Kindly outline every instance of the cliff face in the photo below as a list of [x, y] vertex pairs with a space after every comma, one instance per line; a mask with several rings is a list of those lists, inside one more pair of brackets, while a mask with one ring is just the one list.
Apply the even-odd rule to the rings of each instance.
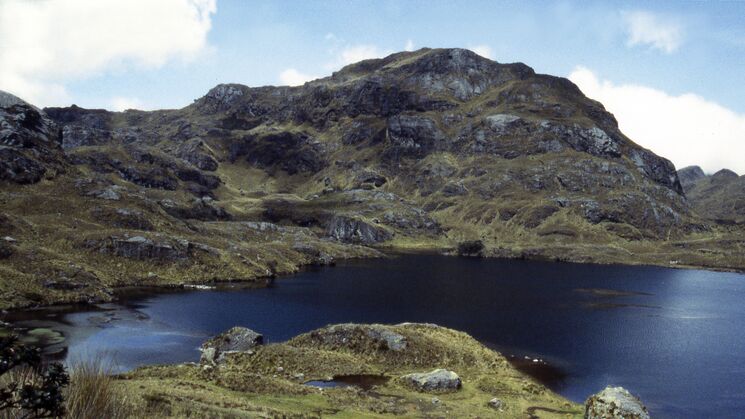
[[460, 242], [481, 240], [485, 256], [534, 257], [579, 261], [706, 264], [710, 266], [745, 266], [739, 246], [717, 258], [672, 242], [707, 233], [711, 227], [691, 212], [673, 164], [636, 144], [621, 133], [613, 116], [566, 79], [537, 74], [524, 64], [500, 64], [461, 49], [423, 49], [350, 65], [326, 78], [297, 87], [249, 87], [233, 84], [219, 85], [187, 107], [177, 110], [112, 112], [73, 107], [38, 110], [27, 104], [2, 103], [2, 138], [22, 138], [22, 143], [4, 145], [1, 152], [14, 154], [28, 170], [4, 169], [2, 234], [14, 237], [2, 266], [10, 283], [28, 286], [21, 291], [12, 286], [3, 301], [16, 304], [86, 298], [107, 298], [109, 286], [128, 284], [173, 284], [221, 279], [248, 279], [290, 271], [305, 263], [330, 263], [334, 257], [369, 256], [377, 253], [369, 246], [452, 248]]

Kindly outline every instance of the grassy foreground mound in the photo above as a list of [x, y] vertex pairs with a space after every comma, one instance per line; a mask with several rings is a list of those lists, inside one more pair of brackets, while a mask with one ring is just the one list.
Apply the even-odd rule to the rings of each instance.
[[[512, 367], [502, 355], [485, 347], [467, 334], [434, 325], [405, 323], [393, 326], [345, 324], [326, 327], [294, 338], [286, 342], [257, 347], [253, 350], [228, 354], [223, 362], [214, 365], [198, 364], [146, 367], [122, 376], [115, 384], [142, 417], [375, 417], [381, 416], [418, 417], [582, 417], [583, 407], [558, 396]], [[461, 381], [459, 390], [419, 391], [401, 377], [406, 374], [428, 372], [441, 368], [457, 373]], [[321, 388], [311, 385], [310, 381], [375, 375], [377, 385], [367, 388], [355, 386]]]

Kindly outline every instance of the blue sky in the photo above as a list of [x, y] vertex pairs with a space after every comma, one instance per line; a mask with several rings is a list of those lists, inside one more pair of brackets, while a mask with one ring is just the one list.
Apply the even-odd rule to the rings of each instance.
[[[65, 105], [73, 103], [86, 107], [124, 108], [129, 106], [148, 109], [185, 106], [218, 83], [235, 82], [253, 86], [302, 82], [315, 76], [325, 76], [352, 60], [383, 55], [408, 48], [435, 47], [465, 47], [500, 62], [524, 62], [539, 72], [569, 77], [590, 96], [603, 101], [618, 117], [623, 129], [641, 144], [672, 158], [678, 166], [695, 162], [702, 153], [674, 156], [685, 136], [690, 143], [701, 137], [712, 138], [704, 167], [709, 171], [737, 164], [725, 156], [725, 147], [743, 147], [745, 132], [745, 2], [700, 2], [396, 1], [334, 1], [138, 0], [94, 0], [107, 6], [94, 10], [92, 0], [24, 2], [17, 0], [0, 0], [0, 89], [9, 90], [41, 105]], [[651, 103], [664, 109], [682, 107], [678, 113], [660, 116], [664, 125], [710, 112], [703, 129], [694, 127], [641, 127], [638, 103]], [[59, 26], [59, 31], [22, 40], [20, 26], [38, 30], [47, 24]], [[6, 63], [23, 61], [38, 62], [37, 67], [16, 65], [2, 73]]]

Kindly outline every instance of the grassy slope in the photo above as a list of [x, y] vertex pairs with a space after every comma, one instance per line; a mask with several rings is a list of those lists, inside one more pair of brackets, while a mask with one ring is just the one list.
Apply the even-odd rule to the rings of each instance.
[[[486, 348], [466, 334], [443, 328], [424, 325], [400, 325], [387, 327], [407, 339], [407, 348], [397, 353], [377, 348], [364, 341], [332, 348], [314, 340], [309, 333], [286, 342], [262, 347], [253, 354], [235, 354], [226, 363], [215, 368], [206, 368], [196, 365], [184, 365], [143, 368], [122, 377], [118, 384], [138, 408], [152, 417], [175, 417], [188, 414], [200, 417], [270, 417], [283, 416], [375, 417], [384, 416], [413, 417], [491, 417], [497, 412], [486, 404], [495, 396], [505, 403], [499, 417], [524, 417], [531, 408], [546, 408], [537, 412], [541, 418], [566, 417], [581, 417], [583, 408], [556, 395], [517, 371], [499, 354]], [[428, 371], [435, 368], [445, 368], [457, 372], [463, 381], [463, 389], [453, 393], [428, 394], [414, 391], [395, 379], [406, 373]], [[303, 385], [304, 381], [350, 374], [380, 374], [391, 378], [388, 382], [369, 391], [352, 388], [327, 388], [322, 390]], [[433, 396], [439, 399], [439, 403], [432, 403]], [[302, 379], [295, 378], [297, 374], [303, 374]]]

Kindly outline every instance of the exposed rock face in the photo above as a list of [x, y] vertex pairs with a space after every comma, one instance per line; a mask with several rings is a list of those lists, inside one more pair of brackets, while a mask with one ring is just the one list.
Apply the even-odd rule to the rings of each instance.
[[429, 392], [449, 392], [456, 391], [461, 388], [462, 383], [460, 378], [455, 372], [443, 369], [437, 369], [426, 373], [413, 373], [402, 376], [401, 380], [418, 391]]
[[674, 166], [669, 160], [662, 158], [647, 150], [641, 149], [636, 149], [631, 151], [630, 156], [631, 160], [635, 163], [638, 169], [647, 176], [660, 184], [670, 188], [678, 193], [682, 193], [682, 188], [678, 179]]
[[642, 404], [640, 400], [621, 387], [611, 387], [609, 386], [599, 393], [592, 396], [585, 402], [585, 419], [649, 419], [650, 417], [646, 407]]
[[391, 233], [387, 230], [383, 228], [374, 226], [360, 220], [342, 216], [336, 216], [331, 219], [326, 230], [327, 235], [343, 242], [353, 243], [372, 244], [379, 243], [388, 240], [392, 237]]
[[218, 163], [212, 154], [208, 149], [203, 140], [199, 138], [194, 138], [180, 145], [177, 152], [177, 156], [192, 164], [201, 170], [210, 171], [215, 171], [218, 167]]
[[691, 189], [691, 187], [701, 179], [705, 178], [706, 176], [703, 170], [698, 166], [688, 166], [677, 171], [678, 175], [681, 185], [686, 193]]
[[111, 238], [109, 244], [101, 248], [102, 251], [109, 251], [114, 255], [133, 259], [146, 260], [154, 259], [159, 260], [172, 260], [184, 259], [188, 256], [186, 246], [182, 245], [174, 246], [169, 243], [163, 242], [157, 242], [142, 236], [135, 236], [127, 239], [117, 238]]
[[432, 119], [420, 116], [399, 115], [388, 119], [388, 142], [384, 154], [385, 159], [396, 161], [403, 157], [409, 157], [420, 158], [425, 156], [434, 150], [444, 148], [445, 135], [439, 130]]
[[0, 91], [0, 179], [22, 184], [29, 184], [38, 182], [46, 175], [53, 176], [64, 170], [65, 160], [60, 147], [60, 138], [58, 129], [56, 124], [37, 108], [8, 93]]
[[181, 260], [185, 260], [200, 253], [209, 254], [214, 254], [215, 250], [203, 244], [181, 239], [164, 238], [162, 237], [148, 238], [143, 236], [123, 237], [112, 236], [102, 240], [90, 240], [85, 244], [89, 248], [96, 249], [101, 253], [137, 260], [173, 262]]
[[236, 352], [247, 352], [263, 344], [263, 335], [244, 327], [233, 327], [227, 331], [210, 339], [201, 345], [200, 350], [202, 352], [200, 362], [207, 364], [213, 364], [222, 362], [227, 353]]

